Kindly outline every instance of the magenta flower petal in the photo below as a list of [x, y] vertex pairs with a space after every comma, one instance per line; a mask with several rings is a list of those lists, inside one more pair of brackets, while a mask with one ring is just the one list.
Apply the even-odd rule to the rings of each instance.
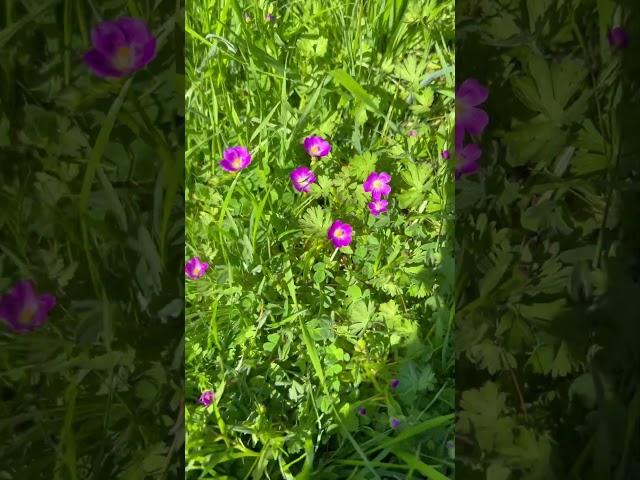
[[204, 276], [208, 268], [209, 264], [206, 262], [202, 262], [198, 257], [194, 257], [187, 261], [185, 265], [185, 275], [192, 280], [196, 280]]
[[204, 391], [199, 398], [197, 402], [198, 403], [202, 405], [206, 408], [210, 406], [213, 402], [215, 399], [215, 394], [213, 391], [207, 390], [209, 391]]
[[479, 81], [473, 78], [469, 78], [462, 83], [458, 88], [456, 92], [456, 99], [463, 99], [468, 106], [476, 106], [485, 102], [488, 97], [488, 89], [482, 85]]
[[94, 48], [107, 57], [110, 57], [114, 55], [122, 48], [128, 45], [125, 33], [120, 27], [117, 21], [105, 21], [92, 28], [91, 33], [91, 41]]
[[156, 39], [152, 34], [148, 27], [142, 20], [129, 17], [119, 19], [118, 24], [120, 28], [124, 33], [128, 43], [131, 47], [133, 55], [133, 68], [137, 70], [143, 67], [147, 64], [154, 58], [156, 50]]
[[157, 40], [153, 37], [145, 43], [136, 58], [136, 64], [141, 68], [151, 62], [154, 58], [156, 53], [157, 45]]
[[252, 163], [252, 155], [244, 146], [235, 146], [225, 150], [223, 153], [223, 160], [220, 161], [220, 167], [229, 172], [237, 172], [246, 168]]
[[442, 158], [446, 160], [450, 159], [450, 152], [447, 150], [443, 150], [441, 154]]
[[305, 137], [303, 144], [306, 151], [310, 156], [315, 157], [323, 157], [329, 154], [332, 148], [329, 142], [318, 136], [311, 136], [306, 138]]
[[456, 122], [460, 122], [464, 129], [471, 134], [476, 135], [481, 134], [489, 123], [489, 116], [485, 111], [475, 107], [468, 107], [456, 115]]
[[128, 44], [135, 45], [144, 45], [152, 37], [152, 33], [145, 22], [140, 19], [131, 17], [122, 17], [116, 21], [117, 25], [124, 34]]
[[386, 172], [376, 173], [378, 172], [372, 172], [367, 178], [363, 184], [363, 190], [366, 192], [370, 192], [374, 200], [379, 200], [383, 196], [387, 196], [391, 192], [391, 188], [388, 184], [392, 177]]
[[353, 230], [352, 226], [339, 220], [335, 220], [328, 230], [327, 236], [332, 242], [335, 248], [339, 248], [347, 246], [352, 242], [353, 236]]
[[110, 60], [102, 53], [98, 50], [93, 49], [85, 53], [83, 58], [88, 67], [97, 75], [103, 77], [110, 77], [117, 78], [123, 76], [123, 72], [119, 71], [111, 66]]
[[418, 133], [417, 130], [413, 129], [408, 131], [407, 135], [411, 137], [417, 137]]
[[480, 157], [482, 152], [479, 146], [475, 144], [468, 144], [455, 153], [457, 158], [455, 173], [457, 178], [475, 173], [479, 170], [478, 160]]
[[311, 184], [316, 182], [316, 177], [314, 173], [308, 168], [304, 166], [299, 166], [293, 170], [290, 174], [290, 178], [294, 187], [297, 191], [302, 192], [309, 193], [311, 186]]
[[378, 215], [387, 211], [388, 203], [388, 201], [383, 199], [379, 199], [372, 202], [368, 203], [368, 205], [371, 215], [377, 217]]
[[391, 180], [391, 175], [386, 172], [382, 172], [380, 173], [379, 173], [378, 177], [381, 181], [385, 183], [389, 183]]
[[93, 48], [84, 55], [84, 62], [98, 75], [104, 77], [122, 77], [133, 73], [143, 68], [154, 59], [156, 51], [156, 40], [146, 23], [139, 19], [128, 17], [123, 17], [113, 21], [106, 21], [94, 27], [91, 32], [91, 37]]
[[489, 121], [488, 113], [476, 107], [487, 100], [488, 96], [488, 89], [482, 85], [475, 79], [471, 78], [462, 83], [456, 91], [456, 129], [460, 128], [463, 130], [475, 135], [480, 134], [486, 127]]
[[55, 297], [47, 293], [40, 295], [37, 294], [32, 283], [28, 281], [20, 281], [14, 285], [12, 289], [0, 298], [0, 320], [4, 321], [9, 328], [15, 332], [19, 333], [23, 333], [35, 330], [45, 323], [51, 310], [55, 307], [56, 303]]
[[610, 30], [608, 35], [608, 39], [611, 46], [615, 48], [623, 49], [628, 47], [630, 42], [629, 37], [627, 33], [623, 28], [619, 27], [615, 27]]

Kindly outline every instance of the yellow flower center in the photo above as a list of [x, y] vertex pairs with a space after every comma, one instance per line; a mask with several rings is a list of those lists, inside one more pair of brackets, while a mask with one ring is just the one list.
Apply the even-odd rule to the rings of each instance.
[[376, 189], [379, 189], [383, 187], [383, 182], [379, 179], [375, 179], [373, 183], [373, 187]]
[[198, 275], [201, 273], [201, 269], [202, 270], [200, 265], [196, 265], [193, 270], [194, 275]]
[[125, 71], [131, 68], [133, 64], [133, 51], [127, 46], [122, 46], [115, 54], [113, 60], [113, 66], [117, 69], [121, 71]]
[[310, 151], [313, 156], [317, 156], [319, 153], [319, 147], [317, 145], [313, 145], [310, 149]]
[[22, 325], [31, 325], [33, 317], [37, 310], [37, 306], [33, 305], [24, 308], [20, 314], [18, 321]]
[[232, 167], [235, 169], [240, 169], [242, 165], [242, 159], [238, 157], [236, 157], [231, 163]]
[[344, 238], [345, 237], [345, 233], [344, 230], [340, 229], [336, 229], [334, 233], [335, 238], [340, 239]]

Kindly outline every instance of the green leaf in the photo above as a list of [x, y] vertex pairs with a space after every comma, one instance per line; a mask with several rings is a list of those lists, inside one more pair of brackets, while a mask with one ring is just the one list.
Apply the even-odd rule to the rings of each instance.
[[330, 72], [331, 77], [339, 84], [348, 90], [353, 96], [357, 100], [365, 105], [373, 111], [382, 115], [377, 100], [367, 93], [365, 89], [345, 71], [341, 69], [338, 69]]
[[300, 223], [303, 231], [306, 235], [324, 239], [331, 224], [331, 218], [329, 213], [324, 211], [320, 206], [315, 206], [307, 209]]
[[496, 463], [491, 463], [487, 470], [486, 480], [508, 480], [511, 473], [510, 469], [500, 462], [494, 462]]
[[375, 314], [375, 305], [371, 302], [368, 303], [359, 299], [349, 308], [349, 315], [351, 322], [349, 328], [350, 332], [355, 335], [361, 335], [372, 320]]
[[408, 163], [407, 168], [402, 171], [401, 175], [403, 179], [410, 187], [402, 191], [398, 197], [401, 208], [415, 208], [422, 204], [425, 199], [425, 192], [428, 186], [428, 181], [433, 173], [426, 164]]
[[481, 388], [468, 390], [462, 393], [460, 404], [461, 410], [457, 427], [464, 433], [473, 433], [481, 449], [492, 452], [498, 445], [509, 445], [513, 440], [513, 428], [515, 424], [512, 418], [504, 415], [506, 408], [506, 394], [499, 392], [497, 384], [488, 381]]
[[272, 352], [277, 346], [278, 343], [280, 339], [280, 335], [278, 334], [269, 334], [267, 337], [268, 341], [263, 345], [263, 349], [268, 352]]
[[355, 431], [358, 427], [358, 420], [352, 407], [350, 403], [345, 403], [338, 410], [341, 417], [344, 425], [347, 431], [351, 432]]
[[376, 155], [369, 151], [366, 151], [361, 154], [355, 156], [349, 163], [349, 167], [355, 177], [359, 180], [364, 180], [370, 173], [375, 171], [376, 165], [378, 159]]

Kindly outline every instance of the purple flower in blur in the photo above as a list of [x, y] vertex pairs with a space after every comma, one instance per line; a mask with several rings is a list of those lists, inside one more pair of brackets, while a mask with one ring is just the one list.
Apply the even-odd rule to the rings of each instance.
[[229, 172], [237, 172], [244, 169], [250, 165], [252, 161], [251, 153], [243, 146], [235, 146], [227, 149], [223, 152], [223, 160], [220, 161], [220, 166], [225, 170]]
[[198, 403], [202, 405], [206, 408], [210, 406], [213, 402], [215, 399], [215, 394], [213, 391], [207, 390], [202, 393], [197, 402]]
[[378, 215], [387, 211], [388, 203], [388, 201], [383, 199], [378, 199], [380, 200], [375, 200], [372, 202], [368, 203], [368, 205], [371, 215], [377, 217]]
[[316, 176], [308, 167], [304, 166], [299, 166], [293, 170], [290, 174], [290, 178], [295, 189], [299, 192], [303, 192], [308, 193], [311, 187], [311, 184], [316, 182]]
[[417, 137], [418, 133], [417, 130], [413, 129], [406, 134], [410, 137]]
[[378, 172], [372, 172], [367, 178], [363, 184], [363, 190], [366, 192], [370, 192], [374, 200], [379, 200], [383, 196], [389, 195], [391, 188], [388, 184], [391, 180], [391, 176], [386, 172], [376, 173]]
[[400, 423], [400, 421], [398, 419], [394, 418], [392, 418], [390, 424], [391, 422], [391, 426], [393, 429], [397, 429], [399, 427]]
[[265, 18], [266, 21], [270, 23], [274, 23], [275, 21], [275, 17], [272, 13], [268, 13]]
[[446, 443], [446, 448], [449, 449], [455, 448], [454, 447], [454, 443], [450, 440], [449, 439]]
[[48, 317], [49, 312], [53, 309], [56, 304], [56, 300], [53, 295], [46, 293], [39, 295], [35, 292], [33, 284], [29, 281], [24, 280], [15, 284], [10, 291], [0, 297], [0, 320], [4, 322], [13, 331], [19, 333], [23, 333], [35, 330], [44, 324]]
[[619, 27], [615, 27], [610, 30], [608, 35], [608, 39], [611, 46], [615, 48], [622, 49], [627, 48], [630, 42], [629, 37], [627, 33], [623, 28]]
[[390, 387], [394, 389], [395, 389], [399, 386], [400, 382], [398, 379], [395, 378], [390, 381]]
[[91, 40], [93, 48], [84, 55], [84, 62], [99, 76], [117, 78], [128, 75], [143, 68], [152, 61], [156, 53], [156, 39], [144, 21], [129, 17], [123, 17], [113, 21], [105, 21], [94, 27], [91, 32]]
[[186, 276], [193, 280], [196, 280], [204, 276], [209, 266], [207, 262], [201, 262], [199, 257], [195, 257], [186, 262], [185, 267], [185, 272]]
[[347, 246], [352, 242], [353, 230], [352, 226], [339, 220], [335, 220], [328, 230], [327, 235], [332, 242], [335, 248], [339, 248]]
[[470, 175], [477, 172], [480, 167], [478, 160], [481, 155], [481, 148], [476, 144], [468, 144], [464, 146], [459, 145], [456, 152], [456, 160], [455, 177], [457, 179], [463, 176]]
[[329, 142], [318, 136], [312, 136], [305, 138], [303, 144], [306, 151], [310, 156], [315, 157], [323, 157], [328, 155], [331, 150], [331, 146]]
[[446, 160], [450, 159], [450, 154], [449, 150], [443, 150], [441, 154], [442, 158]]
[[367, 414], [367, 409], [364, 407], [359, 407], [357, 411], [360, 416], [366, 416]]
[[463, 82], [458, 88], [455, 95], [456, 107], [456, 127], [471, 134], [480, 134], [488, 124], [489, 119], [488, 114], [477, 106], [485, 102], [488, 97], [488, 90], [475, 79], [471, 78]]

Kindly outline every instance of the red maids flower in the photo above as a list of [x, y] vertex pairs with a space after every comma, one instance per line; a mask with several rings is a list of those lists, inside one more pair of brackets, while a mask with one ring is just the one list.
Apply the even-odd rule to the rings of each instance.
[[98, 76], [116, 78], [129, 75], [141, 69], [154, 59], [156, 52], [156, 39], [148, 27], [142, 20], [129, 17], [123, 17], [114, 21], [106, 21], [94, 27], [91, 33], [91, 39], [93, 48], [84, 55], [84, 61]]
[[215, 399], [215, 393], [212, 391], [204, 391], [199, 398], [197, 403], [201, 404], [202, 405], [206, 408], [210, 406], [213, 402]]
[[380, 200], [375, 200], [372, 202], [368, 203], [368, 205], [371, 215], [377, 217], [378, 215], [387, 211], [388, 203], [388, 201], [383, 199], [378, 199]]
[[290, 177], [294, 188], [299, 192], [303, 192], [308, 193], [311, 187], [311, 184], [316, 182], [316, 177], [314, 173], [308, 168], [304, 166], [299, 166], [290, 173]]
[[20, 281], [7, 293], [0, 297], [0, 320], [4, 322], [12, 331], [19, 333], [23, 333], [35, 330], [44, 324], [48, 317], [49, 312], [53, 309], [56, 304], [56, 300], [54, 296], [46, 293], [39, 295], [35, 292], [33, 284], [28, 281]]
[[458, 88], [455, 95], [456, 107], [456, 127], [475, 135], [482, 133], [489, 121], [488, 114], [483, 110], [476, 107], [486, 101], [488, 97], [488, 90], [475, 79], [471, 78], [462, 83]]
[[304, 143], [303, 144], [306, 151], [311, 157], [323, 157], [327, 156], [330, 152], [332, 147], [329, 142], [318, 136], [311, 136], [304, 139]]
[[479, 146], [475, 144], [468, 144], [464, 146], [460, 145], [456, 153], [456, 167], [455, 172], [456, 180], [462, 176], [470, 175], [477, 172], [480, 168], [478, 161], [481, 155], [481, 150]]
[[367, 178], [363, 184], [363, 188], [365, 192], [371, 192], [373, 200], [379, 200], [383, 196], [389, 195], [391, 188], [388, 184], [391, 180], [391, 176], [385, 172], [378, 173], [372, 172]]
[[220, 166], [225, 170], [229, 172], [237, 172], [244, 169], [250, 165], [252, 161], [251, 153], [243, 146], [235, 146], [225, 150], [223, 153], [223, 160], [220, 161]]
[[608, 33], [608, 39], [611, 46], [615, 48], [622, 49], [629, 47], [629, 37], [626, 31], [620, 27], [615, 27]]
[[185, 275], [192, 280], [196, 280], [204, 276], [209, 266], [207, 262], [201, 262], [199, 257], [194, 257], [188, 261], [185, 265]]
[[352, 242], [353, 233], [353, 229], [350, 224], [344, 223], [340, 220], [336, 220], [330, 227], [327, 233], [328, 238], [331, 240], [335, 248], [339, 248], [347, 246]]

